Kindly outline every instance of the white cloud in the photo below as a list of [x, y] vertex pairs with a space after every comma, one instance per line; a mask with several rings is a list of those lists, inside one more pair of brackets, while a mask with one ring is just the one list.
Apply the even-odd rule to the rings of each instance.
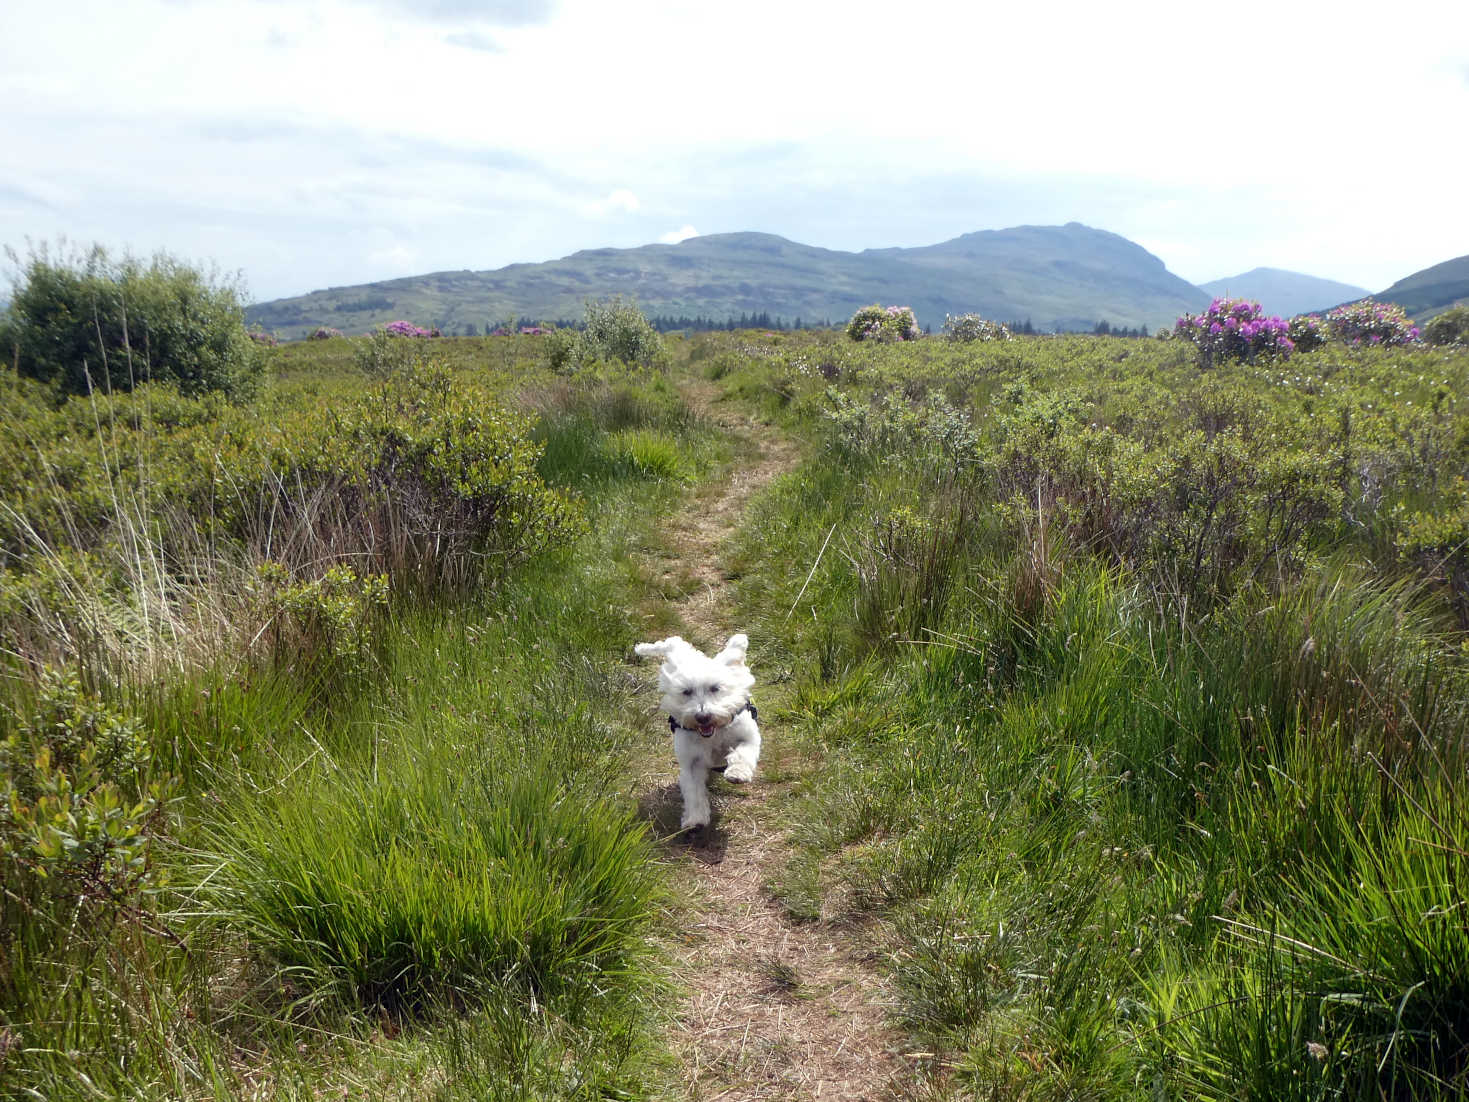
[[698, 232], [692, 224], [686, 224], [680, 228], [663, 233], [659, 236], [658, 241], [665, 244], [676, 244], [693, 237], [698, 236]]

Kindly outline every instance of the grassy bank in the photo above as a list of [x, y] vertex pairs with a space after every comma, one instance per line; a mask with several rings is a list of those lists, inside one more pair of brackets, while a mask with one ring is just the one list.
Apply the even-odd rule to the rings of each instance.
[[951, 1097], [1440, 1098], [1463, 1092], [1469, 1072], [1469, 925], [1463, 895], [1469, 839], [1463, 734], [1469, 705], [1459, 544], [1466, 452], [1463, 352], [1327, 350], [1280, 364], [1197, 371], [1184, 349], [1167, 342], [1073, 339], [860, 348], [834, 341], [717, 343], [708, 340], [704, 369], [822, 445], [818, 456], [767, 498], [739, 566], [753, 633], [778, 639], [796, 696], [787, 721], [811, 741], [825, 767], [798, 821], [805, 850], [777, 885], [795, 916], [882, 918], [889, 932], [904, 1021], [931, 1052], [932, 1091]]
[[7, 801], [0, 979], [0, 1079], [5, 1097], [316, 1097], [338, 1091], [382, 1097], [605, 1098], [637, 1091], [660, 1048], [650, 1024], [660, 982], [648, 946], [664, 893], [625, 775], [634, 685], [617, 664], [643, 630], [644, 582], [628, 551], [718, 455], [664, 376], [609, 367], [559, 379], [526, 354], [508, 366], [474, 359], [372, 380], [331, 359], [319, 364], [290, 362], [253, 407], [184, 400], [161, 390], [56, 407], [39, 396], [9, 412], [25, 471], [6, 512], [25, 538], [9, 541], [3, 764]]

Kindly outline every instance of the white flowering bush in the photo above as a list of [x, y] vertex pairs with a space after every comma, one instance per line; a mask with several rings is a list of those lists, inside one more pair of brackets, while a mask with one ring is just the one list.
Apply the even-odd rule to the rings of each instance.
[[1003, 323], [988, 320], [975, 313], [966, 313], [956, 316], [946, 315], [943, 330], [945, 335], [949, 340], [963, 342], [1005, 340], [1013, 340], [1012, 333]]

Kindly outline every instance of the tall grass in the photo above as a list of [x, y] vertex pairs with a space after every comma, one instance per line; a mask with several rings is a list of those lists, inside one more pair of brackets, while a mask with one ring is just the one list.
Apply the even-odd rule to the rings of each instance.
[[[373, 510], [349, 517], [329, 460], [274, 483], [274, 501], [244, 527], [267, 541], [240, 541], [190, 510], [209, 500], [154, 484], [163, 460], [183, 462], [175, 437], [92, 506], [79, 498], [73, 526], [48, 527], [16, 501], [11, 519], [35, 530], [24, 565], [50, 564], [47, 584], [5, 624], [36, 611], [27, 662], [91, 655], [84, 691], [145, 735], [148, 771], [119, 778], [122, 814], [156, 777], [175, 781], [147, 814], [148, 878], [99, 895], [76, 878], [17, 893], [13, 873], [37, 887], [26, 826], [4, 812], [6, 917], [0, 960], [0, 1095], [7, 1097], [314, 1097], [347, 1089], [384, 1097], [593, 1098], [637, 1090], [655, 1042], [649, 1025], [659, 982], [646, 938], [662, 899], [661, 880], [623, 781], [629, 731], [644, 725], [618, 661], [641, 631], [639, 575], [628, 550], [710, 453], [673, 390], [628, 385], [618, 398], [592, 382], [537, 415], [536, 437], [565, 444], [559, 460], [523, 436], [498, 458], [472, 454], [474, 441], [507, 425], [458, 393], [426, 391], [371, 409], [343, 435], [391, 442]], [[540, 474], [577, 493], [595, 523], [547, 540], [531, 528], [544, 497], [479, 502], [530, 542], [454, 538], [495, 585], [419, 584], [421, 555], [361, 558], [379, 515], [409, 520], [435, 490], [432, 435], [449, 428], [469, 511], [481, 477], [510, 475], [532, 490]], [[39, 722], [24, 661], [5, 684], [0, 742], [28, 755], [51, 728]], [[139, 442], [103, 417], [77, 467], [95, 488], [117, 441]], [[134, 609], [161, 603], [176, 620], [147, 636], [161, 660], [137, 661], [137, 637], [119, 629]], [[95, 632], [55, 635], [58, 594], [97, 619]], [[337, 406], [361, 400], [364, 383], [325, 379], [321, 389]], [[113, 814], [107, 788], [89, 782], [82, 808], [95, 817]], [[388, 603], [377, 604], [370, 564], [388, 571]], [[288, 402], [316, 403], [313, 385], [297, 379]], [[201, 472], [181, 466], [167, 484], [192, 486]], [[423, 546], [444, 548], [446, 513]], [[203, 615], [216, 633], [205, 639], [186, 617]], [[22, 775], [2, 753], [6, 784]], [[18, 805], [31, 814], [34, 785]], [[453, 408], [435, 422], [438, 398]]]
[[[968, 395], [891, 367], [870, 407], [796, 384], [786, 422], [824, 444], [807, 467], [763, 498], [739, 563], [747, 619], [775, 639], [795, 678], [787, 718], [824, 763], [798, 823], [804, 850], [782, 886], [801, 912], [882, 918], [893, 928], [901, 1019], [940, 1060], [956, 1097], [1453, 1098], [1469, 1089], [1469, 974], [1462, 882], [1469, 835], [1463, 815], [1469, 679], [1450, 595], [1349, 530], [1344, 537], [1270, 488], [1257, 503], [1239, 495], [1210, 519], [1192, 491], [1174, 501], [1122, 468], [1144, 454], [1072, 449], [1121, 411], [1127, 377], [1078, 364], [1068, 392], [1035, 388], [963, 436], [944, 411]], [[730, 386], [747, 392], [782, 369], [768, 360], [725, 373]], [[1176, 524], [1179, 570], [1141, 548]], [[1168, 447], [1168, 420], [1148, 422], [1156, 450]], [[993, 385], [978, 366], [972, 386], [987, 396]], [[1255, 484], [1240, 453], [1236, 487]]]

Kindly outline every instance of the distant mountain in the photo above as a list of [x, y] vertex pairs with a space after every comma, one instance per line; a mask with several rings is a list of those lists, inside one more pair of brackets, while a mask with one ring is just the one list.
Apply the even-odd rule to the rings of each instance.
[[478, 327], [509, 317], [580, 318], [585, 300], [619, 294], [634, 296], [648, 315], [724, 319], [761, 313], [809, 322], [845, 320], [857, 308], [872, 301], [913, 306], [922, 324], [938, 330], [946, 315], [973, 311], [998, 320], [1030, 320], [1039, 329], [1090, 329], [1102, 319], [1114, 327], [1169, 326], [1181, 312], [1202, 310], [1209, 296], [1168, 271], [1161, 260], [1121, 236], [1074, 223], [1063, 226], [1028, 226], [972, 233], [933, 246], [843, 252], [812, 247], [769, 234], [745, 232], [694, 237], [678, 244], [585, 250], [557, 260], [484, 271], [444, 272], [321, 291], [251, 306], [248, 320], [289, 338], [320, 325], [360, 334], [397, 317], [451, 331], [472, 324]]
[[1370, 293], [1367, 289], [1286, 270], [1264, 267], [1259, 267], [1236, 276], [1200, 284], [1201, 288], [1212, 296], [1224, 296], [1257, 300], [1266, 314], [1286, 317], [1329, 309], [1343, 302], [1362, 298]]
[[1460, 301], [1469, 301], [1469, 254], [1427, 268], [1399, 280], [1385, 290], [1373, 296], [1380, 301], [1390, 301], [1402, 306], [1409, 316], [1416, 321], [1427, 320]]

